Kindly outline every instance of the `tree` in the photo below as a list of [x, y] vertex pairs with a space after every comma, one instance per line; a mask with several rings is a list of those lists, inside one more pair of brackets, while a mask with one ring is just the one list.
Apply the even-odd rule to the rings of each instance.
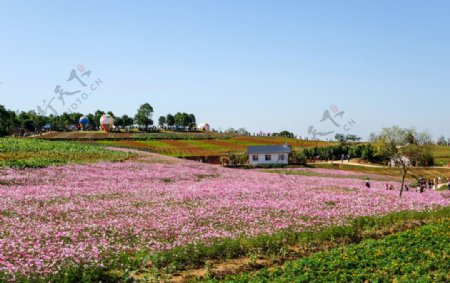
[[236, 130], [234, 128], [230, 128], [226, 130], [225, 133], [236, 133]]
[[145, 103], [140, 106], [135, 116], [135, 120], [138, 125], [143, 126], [144, 126], [147, 131], [148, 127], [153, 124], [152, 116], [154, 111], [152, 106], [148, 103]]
[[120, 117], [115, 117], [114, 119], [114, 123], [117, 127], [122, 128], [124, 127], [122, 118]]
[[418, 132], [416, 135], [416, 144], [421, 146], [426, 145], [432, 144], [432, 138], [431, 134], [425, 131], [423, 132]]
[[179, 113], [176, 113], [174, 117], [175, 123], [175, 124], [177, 127], [178, 128], [186, 127], [188, 125], [189, 119], [188, 115], [186, 113], [182, 113], [178, 112]]
[[104, 111], [98, 110], [97, 110], [94, 115], [95, 115], [95, 119], [94, 124], [97, 126], [95, 127], [100, 127], [100, 119], [105, 113]]
[[128, 127], [133, 125], [134, 123], [133, 118], [132, 118], [127, 115], [123, 115], [121, 118], [123, 126], [124, 127]]
[[243, 135], [247, 135], [250, 133], [244, 128], [239, 128], [237, 131], [238, 134]]
[[404, 189], [405, 179], [409, 169], [411, 165], [411, 162], [409, 158], [403, 154], [399, 152], [400, 153], [395, 153], [392, 157], [391, 161], [391, 165], [395, 167], [399, 168], [402, 174], [402, 182], [400, 192], [400, 196], [401, 198]]
[[189, 114], [187, 118], [188, 122], [188, 125], [187, 125], [190, 129], [195, 128], [196, 128], [197, 124], [196, 123], [196, 118], [194, 114]]
[[168, 114], [166, 118], [166, 122], [169, 127], [173, 127], [175, 124], [175, 119], [173, 115], [169, 114]]
[[349, 141], [355, 142], [359, 142], [362, 138], [356, 135], [354, 135], [350, 134], [346, 136], [346, 139]]
[[418, 159], [421, 165], [428, 166], [432, 166], [434, 163], [434, 158], [429, 145], [431, 142], [431, 136], [426, 132], [418, 132], [414, 129], [403, 129], [399, 127], [394, 127], [390, 128], [384, 128], [374, 141], [372, 143], [376, 150], [376, 155], [378, 155], [381, 160], [390, 160], [390, 165], [401, 169], [402, 177], [402, 186], [400, 192], [400, 198], [403, 192], [405, 179], [411, 164], [411, 159]]
[[158, 122], [158, 123], [160, 127], [164, 127], [164, 126], [166, 123], [166, 117], [164, 116], [160, 116]]
[[346, 142], [346, 139], [344, 134], [337, 133], [335, 136], [335, 140], [342, 144]]
[[361, 140], [361, 137], [360, 137], [356, 135], [346, 135], [338, 133], [335, 136], [336, 141], [338, 141], [340, 145], [345, 147], [349, 146], [349, 142], [357, 142]]
[[11, 131], [14, 126], [16, 120], [16, 116], [14, 112], [12, 111], [7, 110], [3, 105], [0, 105], [0, 136], [2, 136], [6, 135]]
[[294, 138], [294, 134], [293, 133], [286, 130], [283, 131], [277, 134], [272, 134], [275, 136], [277, 136], [289, 138]]
[[448, 145], [447, 142], [446, 138], [442, 135], [443, 136], [440, 136], [437, 142], [438, 145], [442, 146], [446, 146]]
[[97, 124], [95, 120], [95, 116], [93, 114], [89, 113], [86, 117], [88, 118], [89, 122], [90, 125], [94, 127], [97, 127]]
[[35, 131], [35, 126], [34, 122], [30, 119], [28, 119], [24, 121], [22, 125], [23, 128], [29, 131]]

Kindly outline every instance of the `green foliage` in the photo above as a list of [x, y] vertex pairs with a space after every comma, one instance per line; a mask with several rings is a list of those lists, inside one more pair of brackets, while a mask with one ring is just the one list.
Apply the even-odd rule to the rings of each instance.
[[140, 106], [135, 116], [135, 120], [137, 124], [143, 126], [147, 129], [148, 129], [149, 125], [153, 125], [153, 123], [152, 116], [154, 111], [152, 106], [148, 103], [145, 103]]
[[14, 127], [14, 123], [16, 119], [16, 116], [14, 112], [6, 109], [3, 105], [0, 105], [0, 136], [4, 136], [8, 134], [10, 130]]
[[194, 114], [191, 114], [177, 112], [173, 117], [173, 125], [171, 122], [169, 123], [169, 114], [166, 120], [169, 125], [172, 124], [172, 126], [174, 125], [178, 128], [186, 128], [191, 129], [195, 127], [196, 127], [196, 119]]
[[307, 165], [308, 158], [304, 151], [293, 151], [292, 154], [292, 163], [303, 165]]
[[58, 165], [70, 163], [82, 163], [102, 161], [120, 161], [128, 158], [131, 154], [113, 151], [108, 150], [101, 146], [91, 145], [73, 142], [53, 142], [35, 139], [26, 139], [0, 138], [0, 167], [25, 168], [33, 168], [46, 167], [50, 165]]
[[291, 132], [284, 130], [286, 131], [283, 131], [279, 133], [273, 133], [272, 136], [277, 136], [289, 138], [295, 138], [295, 135]]
[[264, 270], [254, 274], [247, 274], [229, 278], [230, 282], [369, 282], [448, 282], [448, 270], [450, 270], [450, 239], [448, 231], [450, 221], [449, 218], [404, 232], [394, 234], [379, 240], [367, 240], [355, 245], [348, 246], [317, 254], [285, 264], [283, 268], [277, 268], [273, 270]]

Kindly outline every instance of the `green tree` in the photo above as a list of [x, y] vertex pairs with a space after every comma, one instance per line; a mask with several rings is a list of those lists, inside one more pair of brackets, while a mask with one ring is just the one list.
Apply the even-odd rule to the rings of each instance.
[[286, 130], [283, 131], [277, 134], [279, 136], [289, 138], [294, 138], [294, 134], [293, 133]]
[[123, 126], [124, 127], [128, 127], [133, 126], [134, 122], [133, 118], [132, 118], [127, 115], [123, 115], [121, 118]]
[[158, 123], [160, 127], [164, 127], [164, 126], [166, 123], [166, 117], [164, 116], [160, 116], [158, 120]]
[[154, 111], [152, 106], [148, 103], [145, 103], [140, 106], [135, 116], [135, 120], [138, 125], [143, 126], [144, 126], [147, 131], [148, 127], [153, 124], [152, 116]]
[[447, 140], [442, 134], [442, 137], [441, 135], [437, 141], [437, 144], [441, 146], [445, 146], [449, 145], [447, 144]]
[[177, 112], [174, 117], [175, 123], [175, 124], [178, 128], [182, 128], [186, 127], [189, 123], [189, 118], [188, 114], [184, 113], [183, 113]]
[[106, 113], [104, 112], [105, 111], [97, 110], [94, 115], [95, 115], [95, 123], [96, 127], [100, 127], [100, 118]]
[[124, 127], [122, 117], [115, 117], [114, 119], [114, 123], [117, 127], [122, 128]]
[[169, 127], [173, 127], [175, 124], [175, 119], [173, 115], [169, 114], [168, 114], [166, 118], [166, 122]]
[[0, 136], [4, 136], [8, 134], [13, 128], [15, 123], [16, 117], [15, 113], [12, 111], [8, 110], [2, 105], [0, 105]]
[[190, 129], [195, 128], [196, 128], [197, 124], [196, 122], [196, 118], [194, 114], [189, 114], [187, 117], [187, 125]]

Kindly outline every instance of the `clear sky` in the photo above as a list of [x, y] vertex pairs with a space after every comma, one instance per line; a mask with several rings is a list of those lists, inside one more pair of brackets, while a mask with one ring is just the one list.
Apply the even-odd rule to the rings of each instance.
[[[346, 132], [366, 136], [382, 127], [396, 125], [427, 130], [436, 138], [442, 134], [450, 136], [450, 1], [413, 0], [333, 1], [246, 1], [215, 1], [2, 1], [0, 7], [0, 103], [11, 109], [31, 110], [53, 98], [52, 107], [61, 113], [78, 98], [82, 103], [77, 102], [78, 112], [91, 112], [100, 109], [118, 114], [134, 114], [141, 103], [148, 102], [155, 108], [155, 117], [180, 111], [195, 113], [199, 121], [207, 121], [216, 129], [244, 127], [253, 132], [259, 131], [270, 132], [287, 129], [304, 137], [310, 136], [307, 129], [313, 125], [317, 132], [344, 132], [344, 125], [349, 124]], [[75, 80], [67, 81], [72, 68], [81, 76], [79, 65], [92, 72], [88, 76], [80, 77], [87, 87]], [[103, 82], [85, 100], [79, 97], [97, 77]], [[58, 84], [65, 91], [83, 91], [72, 96], [64, 95], [65, 107], [54, 91]], [[339, 127], [330, 120], [320, 122], [326, 109]], [[346, 113], [335, 117], [341, 110]]]

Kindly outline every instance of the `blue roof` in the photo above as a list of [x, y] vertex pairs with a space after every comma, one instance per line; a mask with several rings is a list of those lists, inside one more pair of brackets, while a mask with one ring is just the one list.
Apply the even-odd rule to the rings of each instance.
[[250, 154], [262, 154], [281, 153], [290, 153], [291, 151], [291, 147], [287, 145], [281, 145], [279, 146], [249, 146], [247, 149], [247, 153]]

